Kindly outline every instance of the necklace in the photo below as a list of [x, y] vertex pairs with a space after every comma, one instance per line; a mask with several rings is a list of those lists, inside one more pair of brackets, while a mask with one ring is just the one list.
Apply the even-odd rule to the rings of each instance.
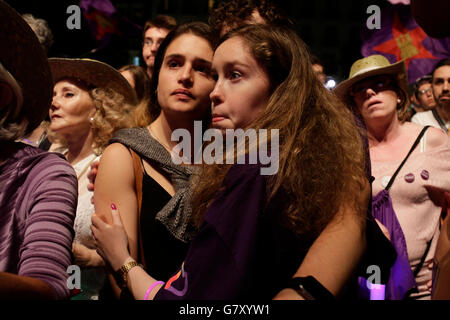
[[160, 144], [164, 146], [165, 149], [169, 151], [169, 154], [172, 150], [173, 149], [166, 144], [159, 138], [158, 137], [154, 132], [151, 127], [150, 125], [149, 127], [148, 127], [151, 134]]

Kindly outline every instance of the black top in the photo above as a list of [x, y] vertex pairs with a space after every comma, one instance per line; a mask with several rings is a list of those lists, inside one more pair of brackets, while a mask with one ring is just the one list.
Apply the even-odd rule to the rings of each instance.
[[144, 170], [142, 188], [142, 204], [140, 220], [140, 229], [142, 237], [143, 248], [147, 271], [151, 276], [159, 280], [162, 279], [166, 280], [172, 274], [179, 269], [187, 253], [188, 245], [177, 239], [171, 234], [161, 222], [155, 219], [156, 215], [172, 198], [168, 192], [163, 188], [151, 177]]

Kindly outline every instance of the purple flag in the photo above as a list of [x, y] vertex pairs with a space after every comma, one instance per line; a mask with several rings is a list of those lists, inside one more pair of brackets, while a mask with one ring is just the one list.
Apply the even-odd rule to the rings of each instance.
[[436, 39], [429, 37], [417, 23], [412, 16], [410, 6], [402, 5], [391, 5], [381, 12], [381, 29], [370, 30], [365, 26], [361, 31], [362, 43], [361, 54], [365, 57], [375, 54], [380, 54], [384, 56], [392, 63], [405, 60], [408, 72], [408, 78], [410, 84], [420, 77], [431, 72], [434, 66], [439, 60], [450, 57], [450, 37], [442, 39]]
[[125, 34], [128, 36], [139, 36], [142, 30], [142, 27], [134, 23], [127, 18], [121, 15], [116, 9], [110, 0], [80, 0], [80, 6], [87, 21], [93, 36], [98, 44], [98, 48], [96, 50], [100, 49], [108, 45], [113, 35], [121, 36]]

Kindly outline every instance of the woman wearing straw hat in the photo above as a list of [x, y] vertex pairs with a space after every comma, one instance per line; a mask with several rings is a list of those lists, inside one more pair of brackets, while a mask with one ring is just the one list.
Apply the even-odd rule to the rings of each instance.
[[74, 170], [61, 155], [46, 152], [26, 144], [15, 142], [32, 132], [46, 116], [51, 100], [52, 80], [47, 58], [35, 34], [25, 21], [8, 5], [0, 0], [0, 42], [5, 50], [0, 50], [0, 299], [66, 299], [70, 296], [67, 284], [67, 268], [72, 264], [70, 247], [73, 240], [73, 226], [77, 197], [77, 183]]
[[49, 62], [54, 81], [53, 98], [49, 114], [51, 119], [50, 127], [51, 133], [65, 148], [62, 152], [77, 173], [79, 198], [74, 227], [75, 233], [73, 248], [75, 263], [82, 268], [81, 287], [81, 293], [74, 299], [98, 299], [105, 280], [104, 261], [96, 252], [94, 242], [90, 228], [90, 219], [95, 207], [91, 202], [92, 193], [87, 190], [88, 179], [87, 175], [91, 163], [97, 160], [115, 131], [132, 125], [130, 112], [136, 103], [137, 98], [134, 91], [123, 76], [112, 67], [101, 62], [87, 59], [76, 59], [50, 58]]
[[391, 276], [387, 291], [388, 298], [395, 299], [405, 298], [417, 284], [418, 293], [414, 293], [410, 296], [417, 299], [430, 299], [430, 291], [428, 285], [432, 275], [429, 265], [432, 261], [439, 232], [439, 198], [444, 190], [450, 190], [450, 154], [449, 141], [445, 134], [434, 128], [424, 128], [414, 123], [404, 122], [408, 104], [408, 88], [406, 70], [404, 61], [392, 64], [382, 55], [373, 55], [357, 61], [352, 65], [349, 78], [337, 86], [335, 91], [348, 106], [361, 114], [366, 123], [371, 157], [372, 174], [375, 178], [373, 185], [373, 213], [387, 228], [398, 255], [396, 263], [391, 271]]

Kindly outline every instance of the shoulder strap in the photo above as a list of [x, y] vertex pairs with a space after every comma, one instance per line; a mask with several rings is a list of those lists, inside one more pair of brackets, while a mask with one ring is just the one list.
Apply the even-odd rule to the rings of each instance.
[[427, 244], [427, 246], [423, 256], [422, 257], [419, 263], [416, 267], [413, 273], [414, 273], [414, 277], [418, 277], [417, 276], [421, 269], [425, 261], [427, 255], [429, 251], [433, 237], [432, 240], [431, 238]]
[[432, 112], [432, 113], [435, 118], [439, 124], [442, 129], [446, 132], [448, 132], [448, 130], [444, 122], [438, 113], [435, 107], [434, 109], [433, 107]]
[[138, 205], [138, 234], [139, 244], [138, 242], [139, 248], [139, 259], [141, 264], [146, 268], [143, 247], [140, 222], [142, 205], [142, 189], [143, 171], [143, 167], [140, 156], [133, 150], [129, 147], [133, 160], [133, 164], [135, 176], [135, 188]]
[[430, 126], [425, 126], [422, 130], [417, 138], [414, 143], [407, 155], [402, 162], [393, 175], [385, 189], [385, 190], [389, 190], [393, 183], [395, 179], [399, 172], [406, 162], [409, 157], [417, 146], [422, 138], [426, 131]]

